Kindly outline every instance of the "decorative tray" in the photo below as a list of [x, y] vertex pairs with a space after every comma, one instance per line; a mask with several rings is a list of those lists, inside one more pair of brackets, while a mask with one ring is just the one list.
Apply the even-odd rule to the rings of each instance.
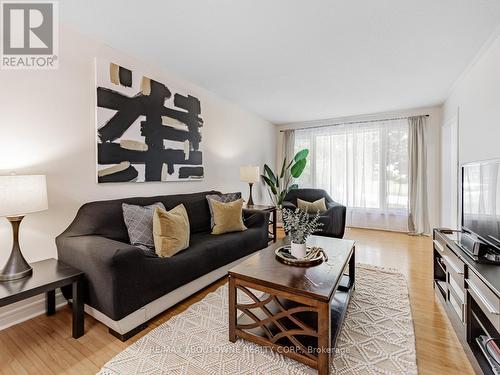
[[306, 258], [297, 258], [290, 254], [290, 245], [286, 245], [280, 247], [275, 250], [276, 259], [282, 263], [289, 265], [301, 267], [308, 267], [320, 264], [324, 261], [328, 261], [328, 257], [326, 253], [322, 248], [318, 247], [307, 247], [306, 254]]

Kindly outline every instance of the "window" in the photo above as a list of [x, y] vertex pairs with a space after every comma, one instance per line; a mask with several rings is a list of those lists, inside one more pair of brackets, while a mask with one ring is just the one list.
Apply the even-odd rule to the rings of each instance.
[[332, 126], [299, 130], [295, 131], [295, 152], [306, 147], [310, 150], [310, 162], [298, 182], [301, 187], [313, 187], [325, 189], [333, 199], [348, 207], [348, 225], [355, 226], [406, 231], [408, 210], [408, 123], [406, 119]]

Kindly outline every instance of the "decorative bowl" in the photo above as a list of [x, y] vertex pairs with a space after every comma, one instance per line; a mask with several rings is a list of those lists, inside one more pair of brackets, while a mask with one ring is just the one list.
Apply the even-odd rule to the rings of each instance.
[[320, 264], [324, 261], [328, 261], [328, 257], [326, 253], [322, 248], [318, 247], [307, 247], [306, 253], [306, 257], [302, 258], [297, 258], [293, 256], [290, 252], [290, 245], [285, 245], [276, 249], [275, 252], [276, 259], [282, 263], [293, 266], [304, 267], [308, 267]]

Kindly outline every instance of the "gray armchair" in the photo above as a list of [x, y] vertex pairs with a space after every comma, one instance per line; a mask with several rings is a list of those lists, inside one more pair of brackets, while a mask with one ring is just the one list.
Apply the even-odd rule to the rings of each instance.
[[283, 209], [290, 209], [295, 210], [297, 206], [297, 199], [300, 199], [311, 202], [324, 198], [328, 210], [320, 214], [320, 222], [323, 223], [321, 230], [314, 234], [330, 237], [343, 238], [345, 229], [346, 211], [346, 207], [334, 201], [325, 190], [307, 188], [309, 189], [297, 189], [289, 191], [285, 197], [283, 203]]

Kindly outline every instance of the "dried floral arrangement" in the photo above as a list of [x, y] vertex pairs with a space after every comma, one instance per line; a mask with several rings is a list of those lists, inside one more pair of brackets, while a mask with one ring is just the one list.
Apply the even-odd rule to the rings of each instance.
[[305, 244], [307, 237], [320, 229], [323, 224], [319, 222], [320, 215], [319, 211], [311, 219], [307, 212], [298, 208], [294, 210], [284, 209], [282, 213], [283, 217], [284, 229], [287, 234], [289, 234], [292, 242], [298, 244]]

